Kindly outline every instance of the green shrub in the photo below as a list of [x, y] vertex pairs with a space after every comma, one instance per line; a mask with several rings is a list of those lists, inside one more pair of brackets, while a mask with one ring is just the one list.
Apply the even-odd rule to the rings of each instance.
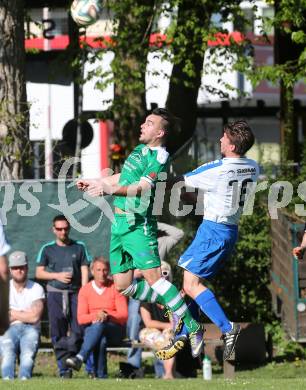
[[293, 361], [297, 359], [302, 359], [306, 358], [306, 350], [301, 344], [294, 341], [288, 338], [288, 336], [284, 330], [280, 321], [279, 320], [275, 320], [265, 326], [266, 334], [271, 335], [274, 352], [274, 357], [278, 360], [286, 360]]

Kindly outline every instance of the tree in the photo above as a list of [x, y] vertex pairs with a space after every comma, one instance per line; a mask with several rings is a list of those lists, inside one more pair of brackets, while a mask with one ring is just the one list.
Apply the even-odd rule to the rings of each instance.
[[[113, 13], [113, 33], [111, 40], [101, 39], [106, 46], [115, 53], [111, 66], [111, 73], [97, 67], [96, 74], [101, 78], [97, 86], [103, 90], [108, 84], [114, 83], [114, 97], [111, 108], [103, 117], [114, 119], [115, 125], [115, 135], [120, 143], [124, 143], [130, 150], [138, 141], [138, 132], [139, 126], [147, 111], [145, 97], [146, 92], [145, 79], [147, 67], [147, 59], [149, 51], [157, 52], [164, 59], [170, 60], [174, 64], [170, 81], [169, 93], [166, 106], [181, 119], [181, 127], [177, 128], [170, 140], [168, 147], [171, 153], [179, 148], [191, 135], [195, 129], [197, 114], [197, 98], [202, 76], [204, 55], [209, 54], [213, 57], [218, 57], [217, 48], [208, 50], [208, 39], [214, 39], [215, 33], [220, 32], [220, 27], [214, 25], [211, 19], [213, 12], [221, 12], [222, 21], [230, 20], [239, 10], [240, 1], [208, 0], [171, 0], [167, 2], [160, 0], [150, 1], [140, 0], [134, 1], [130, 0], [116, 1], [108, 0], [107, 5]], [[169, 28], [165, 33], [167, 39], [162, 38], [158, 30], [156, 21], [163, 12], [170, 14], [173, 20]], [[244, 52], [242, 43], [238, 45], [233, 41], [231, 45], [222, 48], [222, 55], [233, 62], [232, 53], [236, 56]], [[226, 64], [219, 61], [216, 66], [219, 77], [224, 71]], [[150, 37], [153, 32], [162, 39], [150, 43]], [[98, 55], [104, 55], [102, 50]]]
[[183, 0], [178, 2], [178, 12], [177, 19], [170, 51], [172, 55], [173, 67], [170, 80], [169, 91], [166, 105], [172, 113], [181, 119], [181, 124], [175, 137], [169, 137], [168, 146], [170, 153], [176, 150], [187, 141], [195, 129], [197, 117], [197, 102], [198, 92], [201, 84], [204, 56], [207, 45], [205, 38], [206, 26], [209, 26], [212, 13], [215, 7], [212, 2], [188, 0]]
[[113, 21], [114, 30], [110, 42], [101, 37], [102, 41], [114, 52], [114, 58], [111, 65], [111, 74], [102, 70], [100, 75], [101, 79], [99, 86], [102, 90], [110, 83], [114, 83], [114, 98], [110, 111], [107, 115], [114, 120], [115, 128], [115, 136], [117, 140], [129, 149], [133, 148], [138, 142], [139, 133], [138, 129], [146, 113], [146, 96], [145, 81], [147, 62], [147, 58], [150, 46], [150, 37], [152, 30], [154, 17], [160, 0], [124, 0], [126, 1], [109, 0], [107, 4], [113, 13]]
[[274, 27], [275, 31], [274, 54], [275, 52], [275, 64], [270, 66], [256, 66], [254, 63], [252, 67], [248, 66], [240, 69], [246, 73], [255, 86], [262, 80], [268, 80], [276, 85], [280, 85], [281, 127], [281, 158], [284, 163], [290, 161], [299, 161], [299, 155], [297, 145], [297, 131], [296, 118], [294, 110], [294, 88], [296, 83], [306, 78], [306, 1], [282, 0], [269, 1], [275, 5], [275, 17], [263, 19], [263, 36], [270, 40], [266, 33], [266, 28]]
[[[196, 128], [197, 114], [197, 99], [203, 73], [203, 62], [210, 62], [216, 66], [207, 66], [208, 72], [217, 74], [221, 83], [221, 74], [228, 70], [236, 57], [245, 55], [244, 46], [248, 44], [247, 40], [238, 44], [233, 40], [229, 46], [209, 48], [208, 42], [215, 39], [218, 34], [223, 33], [227, 35], [228, 31], [214, 24], [212, 18], [213, 14], [220, 13], [220, 22], [225, 22], [240, 17], [244, 22], [240, 7], [241, 1], [207, 0], [177, 0], [172, 3], [172, 7], [177, 6], [178, 12], [171, 45], [169, 49], [171, 54], [170, 58], [174, 64], [170, 80], [169, 92], [167, 100], [167, 107], [181, 119], [181, 126], [175, 137], [171, 137], [169, 147], [170, 152], [173, 152], [186, 142]], [[226, 88], [212, 91], [210, 85], [204, 86], [214, 93], [226, 98]]]
[[0, 176], [1, 180], [22, 179], [24, 174], [24, 165], [28, 157], [28, 108], [26, 94], [25, 71], [24, 73], [25, 62], [24, 39], [24, 0], [2, 0], [0, 4], [0, 35], [1, 39], [0, 54], [0, 137], [1, 141], [0, 164]]
[[306, 1], [300, 2], [305, 4], [298, 4], [298, 2], [275, 0], [275, 63], [283, 68], [280, 75], [280, 92], [281, 120], [281, 131], [282, 157], [284, 161], [297, 161], [300, 159], [298, 145], [298, 130], [295, 122], [294, 105], [294, 89], [295, 85], [300, 79], [306, 75], [306, 53], [305, 49], [306, 37]]

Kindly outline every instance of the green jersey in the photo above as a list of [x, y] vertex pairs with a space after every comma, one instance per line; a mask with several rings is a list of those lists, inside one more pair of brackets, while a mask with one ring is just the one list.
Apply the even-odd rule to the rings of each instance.
[[168, 159], [169, 155], [165, 148], [161, 147], [149, 147], [143, 144], [139, 144], [132, 152], [125, 161], [120, 175], [119, 184], [123, 186], [138, 183], [142, 178], [151, 184], [151, 191], [146, 192], [140, 196], [132, 197], [119, 196], [115, 197], [114, 205], [122, 210], [146, 217], [152, 216], [152, 211], [155, 192], [155, 185], [159, 178], [160, 180], [159, 174], [163, 172], [167, 172], [168, 166]]

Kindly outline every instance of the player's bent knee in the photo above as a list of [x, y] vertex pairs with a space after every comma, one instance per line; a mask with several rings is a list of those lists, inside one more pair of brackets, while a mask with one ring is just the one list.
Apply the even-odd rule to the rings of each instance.
[[122, 283], [115, 283], [115, 287], [116, 289], [119, 293], [123, 293], [124, 295], [128, 295], [124, 293], [128, 290], [130, 289], [128, 288], [132, 285], [129, 283], [124, 283], [120, 282]]
[[192, 284], [188, 283], [184, 283], [183, 285], [183, 289], [185, 293], [189, 296], [193, 296], [196, 290], [196, 286]]
[[189, 296], [192, 294], [192, 290], [188, 287], [183, 286], [185, 287], [183, 287], [185, 293]]
[[116, 290], [121, 293], [125, 291], [128, 286], [123, 285], [119, 284], [120, 285], [115, 285]]

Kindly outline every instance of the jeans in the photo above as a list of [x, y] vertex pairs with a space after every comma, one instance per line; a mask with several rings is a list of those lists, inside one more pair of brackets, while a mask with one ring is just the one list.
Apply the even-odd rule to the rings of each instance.
[[160, 360], [155, 358], [154, 363], [155, 378], [161, 378], [163, 377], [165, 373], [164, 366], [163, 362]]
[[[128, 312], [127, 335], [130, 340], [139, 340], [139, 330], [141, 321], [141, 317], [139, 311], [140, 305], [140, 301], [132, 298], [129, 299]], [[129, 348], [127, 356], [127, 362], [133, 366], [137, 368], [141, 368], [141, 360], [142, 348]]]
[[83, 343], [78, 355], [82, 357], [83, 361], [87, 360], [91, 352], [93, 351], [94, 361], [94, 369], [96, 377], [101, 378], [107, 378], [107, 362], [106, 349], [107, 345], [119, 345], [121, 342], [124, 335], [124, 328], [117, 324], [110, 322], [100, 323], [102, 322], [96, 322], [86, 327], [84, 334], [84, 338]]
[[87, 374], [93, 374], [95, 373], [94, 364], [94, 358], [93, 353], [91, 353], [86, 361], [85, 372], [86, 370]]
[[30, 324], [18, 323], [19, 324], [11, 325], [10, 327], [6, 332], [1, 339], [1, 345], [2, 362], [1, 366], [2, 374], [2, 378], [14, 379], [16, 358], [19, 354], [20, 365], [19, 372], [19, 378], [31, 378], [34, 364], [34, 360], [37, 352], [40, 334], [39, 330]]

